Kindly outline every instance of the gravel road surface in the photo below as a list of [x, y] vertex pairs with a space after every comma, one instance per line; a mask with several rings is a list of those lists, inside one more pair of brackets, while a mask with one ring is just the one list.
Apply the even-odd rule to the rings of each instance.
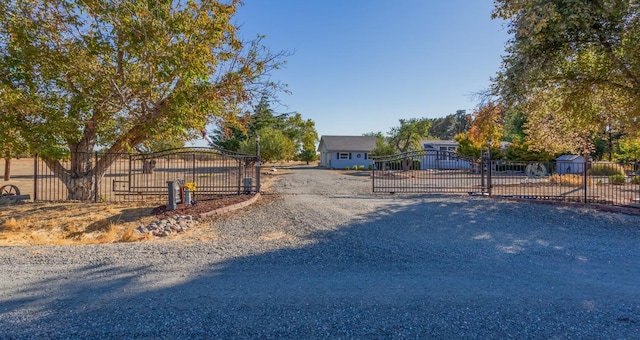
[[263, 202], [200, 226], [216, 237], [206, 240], [185, 237], [144, 243], [70, 246], [0, 247], [0, 339], [27, 338], [306, 338], [442, 338], [638, 339], [640, 335], [640, 218], [573, 207], [560, 207], [501, 201], [478, 197], [373, 195], [369, 177], [311, 168], [299, 168], [273, 185]]

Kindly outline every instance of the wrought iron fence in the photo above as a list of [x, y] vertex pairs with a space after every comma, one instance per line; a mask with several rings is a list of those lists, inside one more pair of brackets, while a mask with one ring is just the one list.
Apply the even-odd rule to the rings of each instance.
[[[168, 182], [178, 179], [195, 184], [195, 194], [197, 199], [203, 199], [212, 196], [254, 193], [260, 191], [260, 176], [257, 156], [241, 154], [210, 148], [182, 148], [147, 154], [106, 154], [98, 152], [77, 155], [78, 159], [60, 161], [59, 167], [49, 161], [36, 156], [35, 160], [34, 197], [34, 201], [60, 201], [74, 199], [85, 201], [133, 201], [166, 200], [168, 195]], [[85, 173], [73, 173], [74, 164], [84, 163]], [[84, 182], [72, 184], [70, 177], [77, 179], [83, 176]], [[87, 190], [89, 194], [79, 195], [77, 190]], [[107, 164], [106, 168], [100, 169], [103, 164]], [[73, 186], [81, 187], [75, 190]]]
[[633, 163], [624, 164], [608, 162], [587, 162], [583, 161], [570, 163], [556, 161], [552, 162], [528, 162], [492, 161], [491, 189], [491, 195], [508, 198], [568, 201], [572, 202], [591, 203], [633, 207], [640, 208], [640, 173]]
[[378, 157], [373, 158], [373, 170], [372, 175], [374, 192], [410, 193], [466, 193], [472, 191], [482, 191], [484, 180], [480, 161], [468, 157], [459, 155], [452, 151], [421, 150], [397, 155]]
[[537, 200], [548, 200], [610, 205], [640, 208], [640, 167], [635, 163], [589, 162], [584, 160], [540, 162], [492, 160], [485, 156], [477, 160], [462, 156], [450, 151], [423, 150], [416, 152], [373, 158], [372, 184], [374, 192], [405, 193], [464, 193], [509, 198]]

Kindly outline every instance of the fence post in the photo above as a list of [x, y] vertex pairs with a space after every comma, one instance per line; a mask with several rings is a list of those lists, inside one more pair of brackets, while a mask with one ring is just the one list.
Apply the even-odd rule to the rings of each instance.
[[36, 153], [34, 157], [34, 201], [37, 201], [38, 199], [38, 154]]
[[372, 163], [372, 172], [371, 176], [372, 180], [372, 192], [376, 193], [375, 192], [375, 180], [376, 164], [375, 159], [373, 159], [371, 165]]
[[100, 187], [98, 184], [98, 173], [97, 169], [98, 161], [98, 153], [96, 150], [94, 153], [94, 161], [93, 165], [94, 173], [94, 180], [93, 184], [95, 189], [94, 192], [94, 202], [95, 204], [98, 200]]
[[486, 186], [485, 185], [485, 167], [486, 157], [484, 153], [484, 151], [480, 150], [480, 156], [479, 167], [481, 178], [481, 194], [484, 195]]
[[191, 182], [194, 182], [195, 184], [196, 178], [196, 155], [194, 151], [192, 154], [192, 178]]
[[490, 138], [488, 141], [488, 151], [487, 156], [488, 160], [487, 173], [487, 185], [488, 195], [491, 196], [492, 192], [492, 168], [491, 149], [492, 141]]
[[588, 200], [587, 193], [587, 180], [588, 180], [587, 176], [588, 158], [588, 154], [586, 153], [584, 154], [583, 173], [583, 198], [585, 206], [588, 203], [587, 198]]
[[260, 146], [260, 138], [257, 134], [255, 139], [256, 145], [256, 158], [257, 156], [256, 163], [256, 193], [260, 193], [261, 189], [261, 183], [260, 179], [261, 173], [261, 169], [262, 163], [261, 165]]

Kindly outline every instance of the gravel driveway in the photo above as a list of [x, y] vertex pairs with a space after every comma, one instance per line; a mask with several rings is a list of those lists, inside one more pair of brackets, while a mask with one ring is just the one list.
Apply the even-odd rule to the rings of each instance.
[[640, 335], [640, 218], [569, 207], [556, 207], [469, 197], [373, 195], [369, 177], [303, 167], [281, 178], [269, 191], [280, 193], [279, 198], [267, 195], [263, 202], [211, 222], [211, 241], [186, 238], [129, 244], [0, 248], [0, 338], [464, 338], [510, 338], [581, 339], [596, 338], [637, 339]]

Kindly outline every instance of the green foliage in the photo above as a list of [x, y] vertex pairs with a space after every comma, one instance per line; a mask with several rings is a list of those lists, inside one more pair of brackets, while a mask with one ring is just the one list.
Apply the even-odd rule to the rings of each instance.
[[456, 114], [451, 114], [444, 117], [429, 119], [431, 126], [429, 130], [429, 136], [433, 138], [445, 140], [453, 139], [455, 135], [468, 131], [471, 121], [471, 115], [466, 114], [466, 110], [457, 110]]
[[216, 145], [225, 149], [235, 151], [240, 150], [240, 144], [248, 140], [254, 140], [258, 131], [268, 127], [282, 132], [284, 136], [294, 143], [295, 147], [295, 159], [308, 162], [317, 160], [316, 149], [316, 144], [319, 138], [315, 126], [315, 122], [310, 119], [304, 120], [299, 112], [292, 115], [288, 113], [280, 114], [275, 114], [271, 108], [269, 103], [269, 99], [266, 95], [261, 97], [260, 101], [253, 109], [253, 113], [244, 115], [239, 117], [234, 121], [218, 121], [218, 126], [212, 139]]
[[505, 114], [503, 128], [503, 140], [523, 144], [527, 136], [525, 130], [525, 125], [527, 120], [526, 116], [523, 112], [516, 110], [508, 110]]
[[[295, 144], [279, 130], [267, 127], [266, 127], [256, 132], [260, 137], [260, 153], [261, 161], [265, 163], [277, 161], [284, 161], [293, 159], [295, 152]], [[256, 141], [248, 139], [240, 143], [240, 152], [250, 154], [256, 154]]]
[[501, 69], [494, 81], [495, 92], [508, 107], [522, 112], [526, 117], [525, 130], [534, 147], [554, 153], [566, 151], [581, 154], [592, 150], [591, 137], [600, 133], [609, 127], [618, 132], [631, 133], [638, 130], [637, 120], [640, 116], [640, 103], [637, 99], [640, 85], [640, 22], [636, 1], [548, 0], [496, 0], [493, 17], [507, 20], [509, 29], [514, 37], [508, 44]]
[[373, 164], [369, 164], [367, 168], [370, 172], [371, 171], [373, 170]]
[[431, 122], [425, 118], [413, 118], [408, 120], [402, 119], [399, 120], [400, 126], [392, 128], [389, 133], [388, 141], [398, 152], [403, 153], [415, 150], [421, 150], [422, 148], [420, 141], [428, 137], [429, 133], [429, 129], [431, 126]]
[[616, 174], [608, 177], [610, 183], [616, 185], [620, 185], [625, 184], [626, 180], [626, 175]]
[[587, 174], [593, 176], [607, 176], [620, 175], [625, 176], [625, 172], [623, 167], [621, 165], [613, 163], [593, 163], [589, 169], [588, 168]]
[[620, 140], [619, 143], [619, 150], [616, 155], [616, 159], [626, 162], [640, 160], [640, 138], [636, 137], [628, 137]]
[[640, 184], [640, 176], [635, 176], [630, 179], [630, 183], [633, 184], [637, 185]]
[[299, 155], [299, 159], [307, 163], [317, 160], [317, 153], [315, 149], [315, 148], [311, 149], [304, 149]]
[[481, 155], [481, 151], [479, 147], [474, 146], [469, 137], [468, 133], [464, 132], [466, 133], [461, 133], [455, 136], [454, 138], [459, 144], [456, 152], [460, 155], [468, 156], [477, 159], [479, 159]]
[[[414, 170], [420, 169], [421, 165], [421, 161], [416, 159], [417, 160], [409, 160], [409, 167], [410, 169], [405, 169], [407, 168], [403, 166], [403, 162], [399, 160], [391, 162], [387, 162], [386, 164], [386, 168], [384, 170], [409, 170], [413, 169]], [[376, 162], [376, 168], [380, 170], [383, 170], [383, 162]]]
[[346, 166], [345, 169], [346, 170], [351, 170], [351, 167], [350, 166]]
[[358, 170], [358, 166], [357, 165], [353, 165], [352, 168], [352, 170]]
[[[72, 199], [88, 199], [96, 186], [82, 184], [102, 177], [112, 159], [103, 157], [93, 164], [82, 161], [80, 154], [93, 151], [97, 148], [113, 153], [131, 150], [147, 140], [175, 138], [184, 140], [192, 138], [207, 124], [215, 119], [234, 120], [238, 107], [254, 99], [258, 93], [277, 90], [281, 86], [264, 77], [280, 65], [283, 54], [272, 54], [262, 43], [261, 38], [245, 42], [236, 37], [237, 28], [233, 21], [240, 0], [221, 1], [209, 0], [183, 2], [134, 0], [130, 1], [16, 0], [0, 4], [0, 106], [0, 113], [11, 113], [13, 126], [32, 149], [40, 154], [46, 163], [65, 184]], [[70, 154], [71, 166], [67, 170], [58, 159]]]
[[552, 160], [556, 157], [548, 152], [540, 151], [535, 151], [530, 148], [531, 144], [530, 142], [521, 142], [516, 139], [515, 138], [511, 145], [510, 144], [505, 153], [505, 157], [507, 160], [530, 161], [547, 162]]
[[359, 165], [358, 168], [358, 170], [362, 170], [361, 171], [365, 170], [365, 165]]
[[386, 156], [393, 155], [397, 153], [395, 149], [382, 134], [381, 131], [377, 133], [373, 133], [365, 134], [365, 136], [369, 135], [370, 136], [377, 136], [376, 146], [370, 153], [370, 157]]

